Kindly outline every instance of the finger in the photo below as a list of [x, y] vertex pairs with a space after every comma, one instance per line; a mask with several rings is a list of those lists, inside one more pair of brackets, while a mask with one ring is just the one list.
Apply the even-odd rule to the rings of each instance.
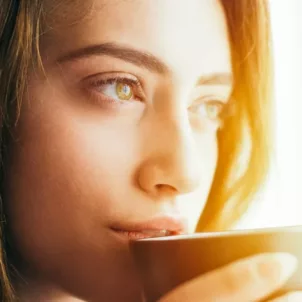
[[297, 259], [291, 255], [282, 253], [278, 254], [264, 254], [255, 256], [235, 262], [225, 267], [206, 274], [183, 284], [161, 299], [160, 302], [167, 302], [188, 301], [192, 302], [196, 301], [211, 302], [209, 301], [222, 302], [231, 302], [254, 301], [260, 300], [273, 292], [283, 285], [289, 278], [295, 270], [297, 266]]
[[286, 295], [273, 300], [268, 301], [270, 302], [301, 302], [302, 300], [302, 292], [294, 292]]

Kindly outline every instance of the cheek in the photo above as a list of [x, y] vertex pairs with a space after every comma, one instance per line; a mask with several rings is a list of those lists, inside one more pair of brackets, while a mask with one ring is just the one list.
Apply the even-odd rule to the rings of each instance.
[[[15, 134], [18, 139], [11, 147], [10, 158], [11, 163], [7, 180], [8, 185], [6, 194], [9, 201], [8, 209], [15, 235], [19, 233], [24, 245], [38, 247], [42, 244], [44, 248], [55, 245], [68, 250], [67, 242], [71, 242], [75, 236], [91, 238], [92, 234], [91, 230], [101, 230], [101, 226], [107, 223], [109, 215], [122, 207], [120, 196], [124, 194], [130, 195], [133, 189], [131, 185], [132, 173], [136, 163], [135, 159], [139, 150], [135, 133], [133, 129], [117, 130], [109, 125], [104, 125], [94, 118], [85, 118], [86, 114], [79, 116], [71, 109], [60, 105], [53, 99], [49, 99], [42, 104], [36, 103], [31, 110], [25, 108]], [[24, 232], [32, 235], [22, 239]], [[94, 236], [100, 236], [99, 232], [94, 232]], [[45, 238], [41, 243], [41, 236]]]
[[[125, 204], [120, 196], [133, 196], [135, 192], [132, 182], [132, 175], [138, 156], [137, 134], [129, 129], [117, 132], [113, 127], [101, 125], [99, 121], [89, 118], [80, 117], [71, 109], [57, 104], [56, 100], [49, 99], [43, 104], [25, 105], [18, 128], [15, 133], [16, 141], [10, 145], [5, 190], [6, 209], [10, 227], [16, 249], [20, 252], [22, 257], [34, 270], [38, 271], [68, 287], [88, 288], [91, 293], [97, 288], [104, 292], [108, 290], [95, 283], [113, 282], [110, 275], [103, 276], [106, 280], [100, 281], [99, 272], [103, 270], [112, 272], [112, 276], [120, 276], [114, 281], [128, 283], [129, 291], [133, 290], [133, 271], [126, 248], [117, 243], [109, 232], [108, 227], [113, 216], [119, 211], [125, 211]], [[78, 271], [74, 274], [75, 264]]]

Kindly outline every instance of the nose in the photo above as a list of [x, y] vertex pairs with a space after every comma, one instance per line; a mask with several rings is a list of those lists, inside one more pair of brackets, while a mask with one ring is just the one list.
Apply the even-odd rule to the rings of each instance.
[[197, 189], [200, 184], [201, 178], [200, 159], [198, 155], [198, 149], [189, 122], [183, 119], [181, 121], [175, 118], [168, 121], [165, 120], [158, 124], [159, 129], [153, 129], [155, 134], [149, 136], [148, 146], [152, 146], [151, 151], [144, 162], [140, 165], [138, 176], [138, 183], [142, 189], [153, 196], [165, 195], [172, 196], [189, 193]]

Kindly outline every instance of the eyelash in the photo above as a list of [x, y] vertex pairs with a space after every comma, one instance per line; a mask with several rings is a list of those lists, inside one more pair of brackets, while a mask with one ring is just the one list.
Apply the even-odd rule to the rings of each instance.
[[108, 96], [100, 91], [95, 91], [99, 88], [105, 85], [107, 85], [119, 83], [125, 84], [130, 86], [134, 93], [133, 94], [134, 101], [138, 101], [142, 102], [144, 98], [143, 88], [139, 80], [133, 77], [134, 78], [122, 76], [115, 76], [105, 79], [97, 79], [90, 82], [90, 87], [94, 90], [91, 94], [93, 98], [98, 102], [96, 103], [101, 103], [101, 105], [108, 106], [117, 106], [124, 105], [130, 102], [132, 101], [130, 101], [116, 100]]
[[[145, 98], [142, 85], [138, 79], [134, 77], [126, 76], [122, 76], [113, 76], [103, 79], [97, 79], [93, 80], [89, 83], [90, 89], [89, 87], [90, 93], [94, 101], [106, 108], [113, 108], [132, 103], [136, 101], [143, 102]], [[212, 119], [212, 121], [217, 123], [222, 126], [224, 120], [229, 113], [230, 101], [226, 101], [216, 96], [207, 95], [195, 101], [195, 104], [191, 108], [191, 109], [205, 105], [216, 104], [221, 106], [221, 110], [217, 119]], [[95, 91], [99, 88], [105, 85], [115, 84], [118, 83], [122, 83], [128, 85], [132, 88], [133, 92], [133, 96], [131, 97], [135, 100], [117, 100], [105, 94], [100, 91]]]

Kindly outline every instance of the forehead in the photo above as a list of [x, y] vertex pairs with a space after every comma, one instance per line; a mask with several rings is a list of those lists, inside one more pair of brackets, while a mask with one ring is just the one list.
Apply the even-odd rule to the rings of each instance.
[[45, 11], [47, 16], [47, 28], [41, 48], [51, 57], [61, 56], [64, 52], [68, 53], [80, 48], [98, 44], [116, 42], [149, 52], [158, 57], [174, 68], [184, 72], [188, 69], [196, 68], [196, 72], [218, 72], [230, 70], [230, 56], [227, 31], [224, 14], [218, 0], [192, 0], [188, 1], [180, 0], [92, 0], [81, 1], [77, 0], [69, 1], [48, 0]]

